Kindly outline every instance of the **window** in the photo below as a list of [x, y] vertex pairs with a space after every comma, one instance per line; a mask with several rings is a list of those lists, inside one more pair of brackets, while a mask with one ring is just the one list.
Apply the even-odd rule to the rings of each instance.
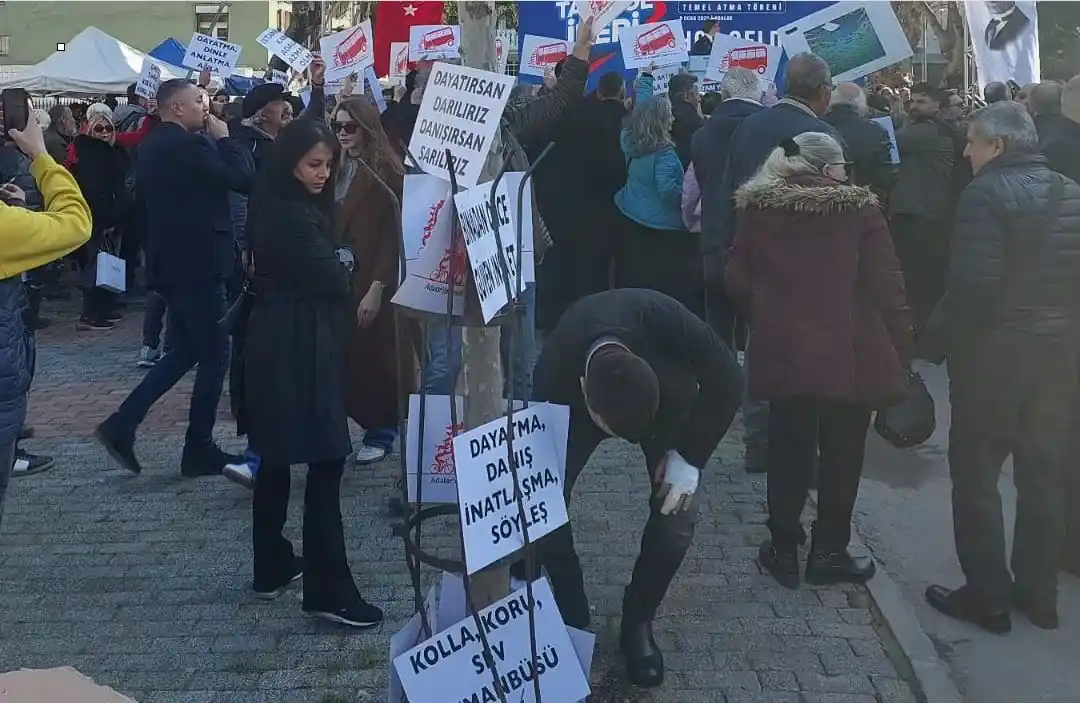
[[277, 28], [284, 32], [288, 30], [291, 25], [292, 15], [291, 11], [278, 9], [277, 12]]
[[[218, 5], [195, 5], [196, 32], [224, 40], [229, 40], [229, 13], [227, 5], [223, 9]], [[216, 24], [213, 22], [217, 18]]]
[[0, 35], [0, 56], [8, 56], [10, 49], [10, 39], [9, 35]]

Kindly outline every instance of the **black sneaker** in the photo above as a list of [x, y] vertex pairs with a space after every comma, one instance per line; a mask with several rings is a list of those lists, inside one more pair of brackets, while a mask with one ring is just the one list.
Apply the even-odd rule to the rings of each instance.
[[830, 585], [840, 583], [864, 583], [872, 578], [876, 572], [876, 565], [872, 558], [864, 556], [858, 557], [852, 556], [846, 551], [824, 553], [812, 551], [807, 558], [806, 573], [806, 581], [813, 585]]
[[183, 451], [181, 465], [181, 476], [188, 478], [192, 478], [221, 475], [226, 464], [241, 464], [244, 460], [242, 456], [228, 454], [213, 444], [203, 447], [197, 447], [185, 444]]
[[358, 596], [355, 603], [350, 606], [338, 609], [326, 609], [304, 606], [304, 612], [314, 617], [338, 624], [356, 628], [369, 628], [379, 625], [383, 620], [384, 616], [382, 610], [368, 603]]
[[12, 475], [15, 477], [31, 475], [49, 470], [55, 465], [55, 460], [49, 456], [31, 454], [20, 448], [16, 448], [16, 452]]
[[268, 582], [264, 583], [256, 581], [252, 587], [254, 597], [261, 600], [274, 600], [284, 593], [291, 585], [303, 578], [304, 562], [302, 557], [294, 557], [292, 567], [289, 574], [284, 579], [280, 579], [275, 583]]
[[106, 313], [101, 317], [107, 322], [114, 323], [118, 322], [124, 318], [121, 313], [114, 311]]
[[763, 543], [759, 549], [759, 563], [765, 569], [784, 587], [794, 589], [798, 587], [800, 582], [799, 571], [798, 553], [797, 549], [787, 550], [779, 548], [770, 540]]
[[938, 585], [931, 585], [926, 589], [925, 596], [927, 603], [936, 610], [951, 618], [971, 623], [991, 633], [1004, 635], [1010, 632], [1012, 628], [1010, 610], [992, 603], [978, 591], [966, 585], [956, 589], [951, 589]]
[[94, 320], [83, 317], [78, 320], [76, 331], [107, 331], [115, 328], [115, 324], [106, 320]]
[[114, 428], [113, 424], [115, 415], [99, 425], [95, 431], [94, 435], [98, 442], [121, 467], [135, 474], [140, 474], [142, 470], [141, 465], [136, 457], [133, 449], [134, 445], [134, 437], [122, 437]]

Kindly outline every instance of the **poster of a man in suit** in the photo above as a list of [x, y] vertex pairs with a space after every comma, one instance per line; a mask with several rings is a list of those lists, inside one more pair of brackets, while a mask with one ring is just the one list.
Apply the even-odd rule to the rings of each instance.
[[1020, 38], [1025, 31], [1032, 25], [1031, 21], [1017, 6], [1016, 2], [1012, 0], [1006, 1], [990, 1], [985, 2], [992, 15], [990, 20], [986, 25], [984, 35], [986, 46], [992, 51], [1001, 51]]
[[1030, 0], [967, 0], [963, 5], [967, 18], [980, 84], [985, 85], [990, 82], [1005, 82], [1011, 79], [1022, 85], [1040, 81], [1040, 75], [1036, 3]]

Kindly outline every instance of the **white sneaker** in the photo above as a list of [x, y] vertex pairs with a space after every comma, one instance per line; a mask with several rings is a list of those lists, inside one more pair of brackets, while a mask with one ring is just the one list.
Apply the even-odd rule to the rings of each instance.
[[361, 465], [373, 463], [382, 460], [386, 455], [386, 451], [382, 448], [366, 445], [362, 445], [356, 453], [355, 458], [356, 463]]
[[255, 481], [255, 477], [250, 467], [247, 463], [241, 463], [239, 464], [226, 464], [222, 471], [223, 475], [228, 479], [248, 489], [253, 489]]
[[138, 357], [137, 366], [140, 368], [152, 368], [160, 360], [161, 356], [159, 350], [148, 346], [143, 346]]

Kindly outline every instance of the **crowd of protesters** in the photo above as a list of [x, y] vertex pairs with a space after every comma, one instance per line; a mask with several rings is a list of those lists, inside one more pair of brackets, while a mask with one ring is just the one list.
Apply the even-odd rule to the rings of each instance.
[[[827, 64], [813, 53], [791, 56], [779, 100], [751, 70], [731, 68], [716, 94], [702, 95], [692, 74], [680, 73], [657, 95], [651, 68], [628, 86], [620, 72], [604, 73], [586, 94], [591, 30], [584, 24], [572, 52], [537, 92], [519, 91], [503, 113], [499, 156], [520, 171], [550, 146], [534, 178], [537, 284], [527, 287], [502, 356], [506, 396], [567, 401], [588, 440], [571, 440], [575, 477], [600, 439], [611, 434], [647, 445], [648, 469], [661, 486], [627, 597], [621, 644], [634, 682], [658, 686], [664, 671], [650, 622], [691, 541], [698, 474], [740, 404], [746, 428], [745, 471], [767, 474], [770, 539], [759, 548], [760, 564], [784, 586], [866, 581], [876, 573], [874, 561], [847, 552], [872, 413], [905, 399], [912, 359], [949, 362], [952, 415], [949, 446], [956, 547], [967, 584], [931, 587], [925, 596], [937, 610], [996, 632], [1008, 631], [1014, 606], [1041, 627], [1055, 628], [1058, 568], [1079, 573], [1080, 446], [1075, 442], [1080, 338], [1080, 76], [1066, 84], [986, 85], [984, 106], [926, 83], [870, 89], [833, 81]], [[34, 302], [23, 324], [24, 294], [60, 293], [48, 263], [66, 255], [80, 272], [81, 333], [107, 333], [124, 313], [124, 299], [96, 286], [94, 260], [104, 250], [126, 260], [130, 288], [140, 267], [149, 288], [138, 365], [148, 373], [96, 433], [118, 464], [137, 475], [136, 430], [156, 400], [194, 368], [190, 421], [179, 466], [184, 477], [224, 475], [253, 489], [254, 594], [272, 599], [303, 575], [303, 610], [345, 625], [373, 626], [383, 613], [360, 596], [346, 559], [339, 493], [346, 461], [376, 462], [394, 450], [402, 396], [419, 384], [430, 393], [452, 393], [461, 363], [461, 329], [418, 325], [389, 304], [400, 277], [395, 200], [402, 196], [409, 142], [431, 64], [420, 64], [384, 113], [350, 81], [334, 100], [324, 95], [324, 65], [315, 59], [308, 104], [269, 82], [236, 102], [221, 98], [209, 80], [164, 82], [153, 101], [129, 91], [127, 104], [51, 108], [0, 148], [0, 458], [17, 468], [38, 318]], [[589, 618], [571, 538], [544, 552], [561, 609]], [[308, 464], [302, 558], [282, 535], [290, 492], [290, 465]], [[997, 477], [1011, 453], [1018, 491], [1016, 543], [1008, 566]], [[212, 440], [217, 409], [227, 376], [237, 428], [249, 443], [242, 457], [224, 452]], [[816, 481], [820, 498], [804, 568], [798, 560], [807, 490]], [[661, 446], [642, 438], [685, 425], [696, 434]], [[359, 448], [350, 442], [349, 418], [366, 431]], [[746, 392], [731, 360], [743, 349]], [[896, 149], [887, 132], [874, 117], [892, 118]], [[43, 467], [23, 456], [21, 474]]]

